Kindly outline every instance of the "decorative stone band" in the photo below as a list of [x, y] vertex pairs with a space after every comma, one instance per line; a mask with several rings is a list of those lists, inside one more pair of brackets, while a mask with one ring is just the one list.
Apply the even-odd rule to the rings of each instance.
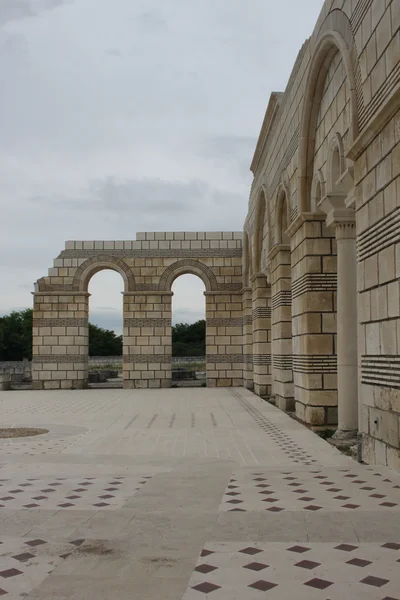
[[292, 283], [292, 298], [296, 298], [307, 292], [327, 292], [336, 291], [337, 287], [337, 273], [308, 273], [299, 278], [298, 280]]
[[88, 363], [88, 355], [78, 355], [74, 354], [72, 355], [40, 355], [32, 357], [32, 363], [36, 364], [41, 363], [45, 364], [56, 363]]
[[212, 327], [241, 327], [243, 324], [243, 318], [239, 317], [237, 318], [217, 318], [207, 319], [206, 321], [206, 325]]
[[247, 315], [243, 317], [243, 325], [252, 325], [253, 320], [253, 316], [251, 315]]
[[83, 327], [88, 325], [88, 319], [84, 318], [48, 318], [50, 319], [43, 318], [38, 319], [33, 319], [33, 327]]
[[255, 354], [253, 356], [253, 365], [258, 366], [267, 366], [271, 365], [271, 355], [267, 355]]
[[224, 355], [220, 354], [222, 355], [207, 355], [206, 360], [206, 362], [210, 364], [223, 363], [243, 363], [244, 359], [244, 355], [240, 354], [238, 355], [234, 354], [230, 355]]
[[361, 382], [365, 384], [400, 389], [400, 355], [386, 356], [369, 356], [361, 356]]
[[293, 371], [299, 373], [314, 374], [337, 373], [337, 359], [335, 355], [293, 355]]
[[110, 256], [124, 258], [167, 258], [220, 257], [242, 257], [242, 248], [207, 248], [205, 249], [156, 249], [134, 250], [111, 250], [106, 250], [102, 249], [96, 250], [63, 250], [57, 258], [90, 258], [95, 257], [100, 254], [106, 254]]
[[277, 308], [281, 306], [290, 306], [292, 302], [292, 294], [290, 290], [286, 291], [280, 290], [282, 291], [277, 292], [272, 298], [272, 307], [273, 309]]
[[252, 320], [254, 320], [258, 318], [271, 318], [271, 308], [269, 307], [259, 307], [252, 310]]
[[171, 319], [165, 318], [125, 318], [123, 322], [124, 327], [167, 327], [171, 326]]
[[122, 358], [122, 362], [125, 364], [132, 364], [165, 363], [172, 363], [172, 355], [155, 354], [153, 355], [124, 355]]
[[382, 219], [377, 223], [358, 235], [357, 240], [358, 260], [362, 261], [370, 257], [389, 246], [400, 242], [400, 207], [398, 207], [388, 215]]
[[278, 355], [274, 354], [273, 357], [273, 366], [278, 369], [283, 370], [292, 370], [293, 366], [293, 362], [292, 357], [291, 355]]
[[249, 364], [252, 365], [253, 363], [253, 354], [244, 354], [243, 357], [243, 361], [245, 364]]
[[[134, 291], [140, 292], [143, 291], [149, 291], [160, 292], [160, 287], [159, 283], [148, 283], [150, 284], [142, 283], [137, 283], [135, 286]], [[217, 291], [239, 291], [243, 288], [241, 283], [231, 283], [223, 284], [221, 283], [217, 285]], [[165, 290], [168, 292], [171, 290]]]

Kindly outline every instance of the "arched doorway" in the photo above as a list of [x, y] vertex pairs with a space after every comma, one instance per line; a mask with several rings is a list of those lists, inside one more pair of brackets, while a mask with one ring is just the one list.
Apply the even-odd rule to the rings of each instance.
[[[171, 290], [173, 294], [172, 301], [172, 387], [206, 387], [206, 321], [204, 292], [206, 288], [204, 283], [200, 277], [192, 274], [183, 274], [176, 277], [172, 284]], [[214, 336], [210, 335], [207, 340], [211, 345]]]

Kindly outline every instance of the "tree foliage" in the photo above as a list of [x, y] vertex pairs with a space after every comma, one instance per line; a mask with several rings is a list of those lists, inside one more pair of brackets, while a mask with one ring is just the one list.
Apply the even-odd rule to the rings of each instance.
[[205, 320], [200, 320], [192, 324], [178, 324], [172, 327], [172, 354], [177, 357], [194, 356], [205, 357], [205, 352], [206, 324]]
[[[27, 309], [22, 311], [14, 311], [8, 315], [0, 317], [0, 361], [19, 361], [25, 358], [32, 359], [32, 323], [33, 313], [32, 309]], [[89, 323], [89, 356], [122, 356], [122, 336], [117, 336], [114, 331], [108, 330]]]

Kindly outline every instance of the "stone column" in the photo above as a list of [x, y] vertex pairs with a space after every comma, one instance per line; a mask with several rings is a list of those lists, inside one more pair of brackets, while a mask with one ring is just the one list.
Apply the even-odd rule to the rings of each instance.
[[276, 245], [269, 255], [271, 278], [272, 308], [272, 326], [273, 362], [272, 366], [273, 392], [277, 406], [283, 410], [294, 410], [294, 390], [292, 360], [292, 303], [291, 280], [291, 258], [290, 245]]
[[254, 390], [253, 371], [253, 330], [252, 307], [252, 288], [245, 288], [242, 290], [243, 296], [242, 295], [243, 327], [243, 383], [244, 387], [250, 390]]
[[124, 293], [123, 372], [124, 388], [165, 388], [171, 386], [171, 379], [172, 331], [171, 324], [172, 312], [171, 308], [172, 292], [154, 292], [139, 291]]
[[257, 274], [252, 277], [252, 302], [253, 356], [253, 367], [254, 389], [255, 393], [264, 398], [271, 396], [271, 292], [271, 288], [264, 274]]
[[59, 291], [34, 292], [33, 324], [32, 375], [33, 389], [79, 389], [87, 387], [88, 379], [88, 304], [90, 293]]
[[239, 387], [243, 385], [243, 328], [241, 292], [217, 292], [205, 292], [206, 302], [206, 343], [207, 387]]
[[337, 303], [337, 357], [338, 379], [338, 429], [334, 437], [354, 437], [358, 430], [358, 366], [357, 335], [358, 331], [357, 310], [357, 270], [356, 233], [354, 211], [351, 209], [353, 220], [334, 222], [336, 229], [338, 276]]

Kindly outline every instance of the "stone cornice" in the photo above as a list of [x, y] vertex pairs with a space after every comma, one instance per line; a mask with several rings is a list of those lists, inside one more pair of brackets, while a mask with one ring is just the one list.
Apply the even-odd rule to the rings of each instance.
[[280, 102], [283, 96], [283, 92], [272, 92], [270, 98], [263, 122], [253, 158], [250, 168], [251, 172], [255, 175], [263, 153], [264, 148], [268, 138], [275, 118], [280, 106]]
[[290, 251], [290, 245], [288, 244], [276, 244], [271, 250], [268, 255], [268, 261], [270, 262], [279, 252], [284, 251]]

